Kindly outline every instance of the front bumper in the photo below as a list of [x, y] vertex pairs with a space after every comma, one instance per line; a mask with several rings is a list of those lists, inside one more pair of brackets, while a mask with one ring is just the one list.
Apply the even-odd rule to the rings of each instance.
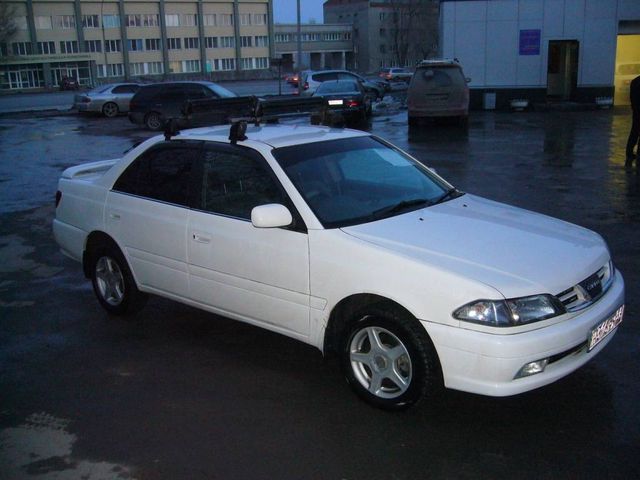
[[[458, 390], [490, 396], [509, 396], [532, 390], [551, 383], [578, 369], [601, 351], [614, 335], [614, 330], [594, 348], [587, 353], [586, 341], [591, 329], [614, 313], [624, 302], [624, 282], [620, 273], [616, 272], [614, 282], [603, 297], [593, 305], [562, 322], [535, 330], [516, 334], [491, 334], [462, 328], [427, 322], [423, 323], [433, 342], [439, 357], [446, 387]], [[514, 379], [524, 364], [555, 356], [554, 361], [549, 363], [543, 372], [526, 377]]]

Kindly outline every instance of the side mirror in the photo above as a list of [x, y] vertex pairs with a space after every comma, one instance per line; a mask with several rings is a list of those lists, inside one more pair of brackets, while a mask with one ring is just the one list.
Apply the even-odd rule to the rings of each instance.
[[251, 220], [254, 227], [261, 228], [272, 228], [285, 227], [291, 224], [293, 220], [291, 213], [286, 207], [280, 204], [267, 204], [259, 206], [253, 208], [251, 212]]

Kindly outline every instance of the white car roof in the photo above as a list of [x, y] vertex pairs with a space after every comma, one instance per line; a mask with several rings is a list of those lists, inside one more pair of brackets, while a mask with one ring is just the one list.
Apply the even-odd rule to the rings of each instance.
[[[257, 127], [253, 125], [248, 125], [246, 135], [248, 141], [260, 142], [275, 148], [324, 141], [366, 136], [371, 135], [366, 132], [349, 129], [340, 129], [320, 126], [300, 125], [267, 124]], [[229, 143], [229, 138], [230, 125], [206, 127], [181, 131], [175, 138], [211, 141]]]

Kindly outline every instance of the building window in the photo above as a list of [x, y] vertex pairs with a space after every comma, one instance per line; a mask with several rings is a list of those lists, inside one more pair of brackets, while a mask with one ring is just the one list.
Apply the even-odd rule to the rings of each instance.
[[268, 36], [255, 36], [255, 46], [258, 47], [268, 47]]
[[40, 30], [47, 29], [52, 29], [52, 21], [50, 16], [36, 16], [34, 20], [36, 29]]
[[220, 38], [220, 47], [223, 48], [235, 48], [235, 37], [231, 36], [223, 36], [221, 37]]
[[169, 73], [181, 73], [182, 71], [182, 62], [180, 61], [172, 61], [174, 62], [169, 62]]
[[184, 43], [185, 49], [195, 49], [199, 48], [199, 38], [197, 37], [186, 37], [188, 38], [184, 38]]
[[291, 39], [290, 34], [276, 34], [275, 37], [275, 42], [278, 43], [287, 43], [291, 41]]
[[267, 57], [257, 57], [259, 58], [255, 58], [255, 68], [258, 69], [265, 69], [269, 68], [269, 62]]
[[252, 37], [250, 36], [241, 36], [240, 38], [242, 47], [252, 47]]
[[125, 25], [128, 27], [141, 27], [142, 25], [142, 19], [140, 14], [127, 14], [125, 17]]
[[121, 50], [121, 41], [119, 40], [105, 40], [105, 52], [120, 52]]
[[200, 65], [200, 61], [198, 60], [188, 60], [184, 61], [184, 66], [183, 71], [186, 72], [198, 72], [201, 70]]
[[217, 37], [205, 37], [205, 47], [208, 48], [218, 48], [218, 41]]
[[79, 53], [78, 42], [76, 41], [60, 41], [60, 52], [64, 54]]
[[182, 49], [181, 42], [181, 38], [175, 38], [171, 37], [173, 38], [167, 38], [167, 49], [170, 50]]
[[107, 76], [112, 77], [117, 77], [122, 76], [124, 75], [124, 71], [123, 64], [107, 64]]
[[119, 15], [103, 15], [102, 19], [104, 28], [119, 28], [120, 26], [120, 19]]
[[187, 14], [183, 15], [183, 21], [182, 26], [198, 26], [198, 19], [197, 15], [193, 14]]
[[162, 62], [148, 62], [147, 67], [148, 65], [148, 73], [151, 74], [160, 74], [164, 73], [164, 69], [163, 64]]
[[167, 27], [176, 27], [180, 26], [179, 19], [179, 15], [177, 14], [166, 14], [165, 17], [165, 22]]
[[323, 38], [326, 41], [335, 41], [340, 40], [340, 34], [338, 33], [324, 33]]
[[136, 76], [144, 75], [145, 73], [145, 64], [143, 63], [130, 63], [130, 69], [131, 75]]
[[91, 52], [93, 53], [98, 52], [102, 52], [102, 45], [101, 40], [89, 40], [85, 41], [85, 49], [87, 52]]
[[161, 43], [161, 39], [145, 39], [145, 49], [148, 51], [156, 51], [160, 50]]
[[253, 59], [251, 58], [241, 58], [240, 61], [240, 66], [242, 70], [249, 70], [253, 69]]
[[220, 64], [220, 69], [223, 70], [235, 70], [235, 58], [224, 58], [226, 59], [221, 59]]
[[231, 26], [234, 24], [233, 19], [233, 15], [231, 14], [220, 14], [219, 17], [220, 22], [219, 25], [224, 26]]
[[247, 26], [251, 25], [251, 14], [241, 14], [239, 15], [240, 19], [240, 25], [243, 26]]
[[37, 44], [38, 54], [56, 54], [55, 43], [54, 41], [46, 41], [44, 42], [38, 42]]
[[100, 27], [99, 20], [99, 15], [83, 15], [82, 18], [82, 24], [83, 28], [98, 28]]
[[254, 14], [253, 17], [253, 24], [256, 25], [266, 25], [267, 23], [267, 14]]
[[75, 28], [76, 24], [75, 23], [75, 15], [58, 15], [53, 17], [53, 24], [55, 28], [64, 29], [70, 29]]
[[142, 51], [144, 50], [143, 39], [129, 39], [128, 42], [128, 50], [131, 51]]
[[345, 32], [344, 35], [344, 39], [347, 40], [351, 40], [351, 32]]
[[31, 42], [16, 42], [12, 43], [12, 50], [14, 55], [31, 55], [32, 53], [32, 47]]
[[142, 26], [147, 27], [155, 27], [159, 26], [159, 15], [155, 14], [141, 14], [142, 20]]
[[216, 24], [216, 15], [214, 14], [205, 14], [203, 17], [203, 24], [206, 26], [215, 26]]

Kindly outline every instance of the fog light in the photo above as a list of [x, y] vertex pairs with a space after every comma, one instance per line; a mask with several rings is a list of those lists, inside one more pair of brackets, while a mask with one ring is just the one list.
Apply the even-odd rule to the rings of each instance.
[[519, 371], [515, 377], [515, 379], [529, 376], [543, 372], [548, 362], [547, 358], [540, 360], [536, 361], [525, 364]]

